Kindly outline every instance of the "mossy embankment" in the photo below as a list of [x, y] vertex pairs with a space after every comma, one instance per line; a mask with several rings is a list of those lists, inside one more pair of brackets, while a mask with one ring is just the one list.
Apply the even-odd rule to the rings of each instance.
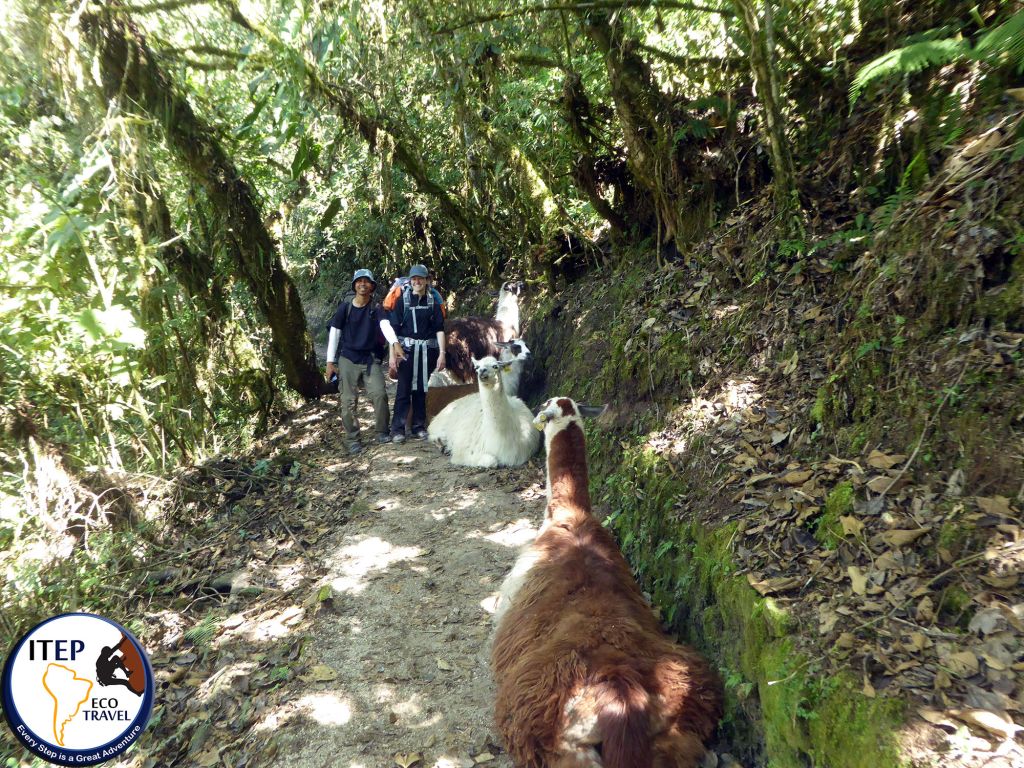
[[[914, 698], [897, 686], [876, 691], [862, 662], [871, 656], [850, 645], [873, 629], [871, 621], [845, 634], [839, 645], [828, 618], [829, 591], [806, 586], [838, 580], [781, 558], [773, 576], [788, 584], [784, 600], [750, 585], [757, 580], [735, 557], [744, 532], [787, 509], [780, 490], [762, 510], [745, 490], [759, 483], [785, 489], [785, 470], [808, 466], [812, 475], [833, 460], [858, 466], [874, 448], [913, 459], [900, 481], [929, 487], [954, 479], [1011, 496], [1024, 480], [1022, 467], [1010, 468], [998, 445], [1014, 440], [1020, 427], [1021, 367], [1019, 339], [1024, 301], [1020, 287], [1020, 228], [1004, 216], [1024, 194], [1012, 183], [995, 208], [1003, 251], [990, 261], [999, 274], [972, 271], [946, 249], [917, 267], [921, 284], [896, 286], [915, 251], [908, 242], [945, 242], [978, 226], [966, 214], [936, 218], [927, 230], [907, 219], [884, 237], [821, 235], [824, 248], [805, 247], [799, 257], [752, 260], [741, 272], [723, 261], [721, 247], [708, 247], [718, 259], [647, 268], [648, 255], [637, 253], [557, 294], [542, 294], [530, 301], [527, 334], [537, 358], [523, 385], [528, 397], [569, 395], [580, 401], [609, 404], [609, 414], [589, 427], [593, 497], [609, 512], [608, 523], [667, 625], [713, 658], [725, 681], [729, 701], [723, 731], [735, 750], [752, 765], [846, 767], [909, 764], [899, 740]], [[832, 481], [802, 486], [809, 504], [792, 525], [826, 565], [844, 574], [854, 540], [845, 524], [869, 495], [862, 486], [834, 473]], [[938, 499], [937, 508], [955, 507], [934, 533], [919, 540], [921, 560], [931, 559], [954, 538], [957, 558], [972, 546], [956, 505]], [[784, 426], [766, 444], [749, 445], [740, 415], [743, 410]], [[1001, 351], [985, 361], [977, 336]], [[962, 613], [949, 617], [952, 632], [966, 624]], [[717, 233], [717, 243], [742, 236]], [[746, 475], [735, 468], [750, 455]]]

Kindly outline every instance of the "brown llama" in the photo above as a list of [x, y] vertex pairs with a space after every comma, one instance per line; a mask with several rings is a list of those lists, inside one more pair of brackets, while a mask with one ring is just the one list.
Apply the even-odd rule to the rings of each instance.
[[689, 768], [698, 764], [722, 714], [722, 683], [701, 655], [691, 648], [674, 643], [663, 634], [614, 539], [592, 515], [581, 408], [568, 397], [549, 400], [533, 422], [546, 433], [548, 497], [546, 519], [536, 540], [521, 556], [502, 587], [491, 659], [496, 685], [496, 723], [517, 768]]

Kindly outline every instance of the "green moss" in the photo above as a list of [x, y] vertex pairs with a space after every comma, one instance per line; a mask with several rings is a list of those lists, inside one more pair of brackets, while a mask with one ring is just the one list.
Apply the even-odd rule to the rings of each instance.
[[844, 536], [840, 520], [841, 516], [849, 515], [853, 508], [854, 491], [851, 482], [844, 482], [834, 488], [827, 497], [823, 514], [818, 518], [814, 533], [815, 538], [828, 549], [835, 549], [842, 540]]
[[973, 528], [956, 521], [951, 520], [943, 523], [938, 534], [936, 544], [937, 549], [944, 550], [954, 559], [962, 555]]
[[939, 620], [951, 625], [956, 625], [966, 630], [974, 613], [972, 609], [972, 596], [957, 584], [951, 584], [944, 589], [939, 598], [937, 612]]
[[[820, 662], [799, 653], [790, 638], [799, 628], [793, 614], [770, 597], [762, 597], [750, 587], [744, 575], [736, 575], [731, 553], [736, 524], [707, 527], [675, 505], [685, 485], [656, 453], [639, 444], [616, 450], [598, 449], [595, 457], [601, 469], [593, 478], [593, 492], [615, 510], [607, 523], [617, 535], [624, 551], [661, 614], [685, 640], [705, 652], [723, 672], [726, 695], [725, 734], [738, 751], [754, 758], [764, 744], [767, 765], [783, 768], [812, 765], [840, 768], [898, 764], [892, 736], [901, 719], [901, 705], [890, 700], [865, 698], [856, 679], [823, 674]], [[853, 509], [853, 486], [847, 482], [836, 487], [826, 501], [826, 514], [835, 519]]]
[[813, 422], [820, 424], [825, 422], [828, 394], [828, 390], [824, 387], [818, 387], [815, 401], [810, 411], [810, 416]]

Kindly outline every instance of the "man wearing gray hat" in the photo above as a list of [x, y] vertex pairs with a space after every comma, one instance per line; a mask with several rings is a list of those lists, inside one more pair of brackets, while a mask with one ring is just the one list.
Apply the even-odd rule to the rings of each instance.
[[392, 437], [395, 443], [404, 443], [406, 418], [410, 405], [412, 410], [412, 436], [426, 440], [426, 398], [427, 382], [432, 370], [442, 371], [445, 367], [445, 345], [444, 322], [440, 304], [428, 284], [428, 270], [424, 265], [418, 264], [411, 267], [409, 274], [409, 285], [403, 289], [391, 312], [390, 321], [398, 340], [392, 350], [399, 362], [397, 372], [398, 381], [392, 425]]
[[362, 451], [356, 412], [359, 379], [362, 377], [375, 414], [375, 425], [378, 443], [390, 442], [388, 405], [381, 359], [387, 348], [380, 343], [381, 335], [394, 337], [385, 312], [371, 301], [377, 283], [369, 269], [357, 269], [354, 274], [351, 287], [356, 296], [341, 303], [330, 323], [326, 374], [329, 381], [333, 373], [337, 373], [339, 386], [342, 421], [347, 436], [349, 453], [356, 454]]

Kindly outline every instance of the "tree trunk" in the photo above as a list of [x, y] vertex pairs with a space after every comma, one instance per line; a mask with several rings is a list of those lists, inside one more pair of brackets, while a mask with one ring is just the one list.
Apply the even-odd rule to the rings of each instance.
[[[589, 99], [584, 88], [581, 77], [576, 71], [568, 71], [564, 77], [561, 107], [562, 116], [570, 130], [570, 135], [579, 153], [572, 170], [574, 181], [586, 195], [592, 206], [610, 225], [613, 231], [619, 235], [624, 234], [627, 224], [625, 212], [629, 210], [634, 197], [631, 189], [627, 190], [624, 184], [605, 178], [607, 174], [601, 172], [602, 167], [609, 168], [624, 161], [598, 157], [599, 143], [595, 134], [594, 119]], [[602, 195], [602, 183], [614, 186], [619, 206], [614, 206]]]
[[289, 386], [307, 399], [320, 395], [323, 383], [297, 289], [282, 265], [276, 244], [266, 228], [255, 195], [215, 137], [212, 130], [201, 121], [167, 75], [157, 65], [140, 30], [130, 21], [107, 14], [83, 13], [80, 21], [81, 27], [97, 53], [103, 89], [107, 98], [127, 98], [137, 103], [162, 126], [171, 148], [201, 186], [222, 218], [237, 268], [253, 295], [258, 308], [270, 327], [273, 347]]
[[661, 243], [673, 240], [681, 231], [681, 209], [688, 204], [686, 185], [677, 173], [672, 104], [656, 83], [648, 65], [637, 53], [637, 44], [625, 38], [620, 22], [604, 10], [591, 10], [580, 14], [585, 30], [603, 56], [609, 80], [611, 93], [628, 152], [627, 163], [636, 182], [651, 194], [659, 226]]
[[[769, 23], [762, 24], [755, 7], [755, 0], [732, 0], [750, 44], [750, 65], [759, 98], [762, 104], [774, 179], [774, 191], [777, 211], [782, 212], [787, 211], [793, 206], [793, 193], [795, 189], [795, 170], [793, 160], [785, 136], [784, 122], [782, 117], [780, 92], [777, 73], [774, 66], [769, 40], [772, 33]], [[764, 0], [770, 12], [769, 0]], [[770, 21], [770, 14], [765, 18]]]

